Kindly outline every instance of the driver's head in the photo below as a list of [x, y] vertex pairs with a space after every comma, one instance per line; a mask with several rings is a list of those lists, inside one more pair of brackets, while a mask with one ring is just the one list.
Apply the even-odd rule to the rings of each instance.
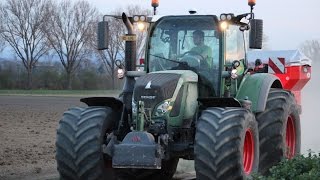
[[193, 32], [193, 41], [196, 46], [202, 45], [204, 41], [204, 32], [200, 30], [197, 30]]

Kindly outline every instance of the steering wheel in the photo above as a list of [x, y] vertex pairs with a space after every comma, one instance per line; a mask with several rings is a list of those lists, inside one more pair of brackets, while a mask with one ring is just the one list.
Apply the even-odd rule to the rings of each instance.
[[[206, 59], [199, 53], [195, 51], [188, 51], [184, 53], [181, 56], [182, 61], [186, 61], [187, 62], [192, 66], [194, 67], [198, 67], [200, 69], [204, 68], [208, 68], [209, 66], [209, 65]], [[197, 65], [195, 66], [195, 63], [193, 62], [197, 62]]]
[[182, 58], [187, 55], [198, 56], [202, 59], [199, 60], [205, 60], [205, 58], [199, 53], [195, 51], [188, 51], [184, 53], [181, 55]]

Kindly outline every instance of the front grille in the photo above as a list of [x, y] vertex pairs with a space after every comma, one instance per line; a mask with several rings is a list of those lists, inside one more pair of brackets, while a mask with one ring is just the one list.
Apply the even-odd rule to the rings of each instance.
[[[175, 89], [177, 85], [179, 79], [181, 75], [177, 74], [167, 73], [155, 73], [153, 74], [148, 74], [145, 76], [139, 78], [136, 82], [134, 90], [134, 99], [136, 102], [141, 101], [139, 100], [144, 101], [144, 104], [145, 108], [149, 109], [153, 109], [155, 105], [167, 99], [172, 98]], [[146, 86], [149, 82], [150, 86]]]

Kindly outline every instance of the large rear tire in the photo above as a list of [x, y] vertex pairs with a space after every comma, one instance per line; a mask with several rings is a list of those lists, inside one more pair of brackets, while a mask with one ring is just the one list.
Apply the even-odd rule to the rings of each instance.
[[197, 122], [194, 153], [195, 153], [195, 167], [197, 178], [201, 180], [222, 179], [220, 180], [229, 179], [245, 179], [251, 176], [252, 173], [258, 171], [259, 155], [259, 144], [257, 123], [253, 114], [247, 110], [242, 108], [207, 108], [201, 115]]
[[111, 133], [115, 118], [113, 115], [113, 111], [109, 108], [99, 107], [90, 107], [86, 108], [73, 108], [65, 112], [57, 130], [56, 151], [57, 168], [61, 179], [89, 179], [93, 180], [104, 179], [114, 179], [114, 171], [111, 165], [111, 160], [106, 157], [105, 156], [102, 151], [102, 147], [106, 138], [107, 133]]
[[300, 153], [301, 143], [301, 132], [299, 112], [294, 96], [289, 92], [285, 90], [281, 89], [271, 89], [268, 96], [266, 107], [265, 111], [257, 115], [257, 119], [259, 128], [260, 150], [260, 155], [259, 172], [263, 174], [267, 174], [269, 169], [273, 166], [280, 162], [282, 158], [291, 158]]

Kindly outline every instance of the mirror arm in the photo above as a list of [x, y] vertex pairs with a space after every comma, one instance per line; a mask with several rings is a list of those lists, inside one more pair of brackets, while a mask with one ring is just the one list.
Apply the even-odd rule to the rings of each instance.
[[133, 26], [129, 19], [125, 13], [122, 13], [122, 19], [127, 29], [129, 35], [130, 34], [134, 34]]

